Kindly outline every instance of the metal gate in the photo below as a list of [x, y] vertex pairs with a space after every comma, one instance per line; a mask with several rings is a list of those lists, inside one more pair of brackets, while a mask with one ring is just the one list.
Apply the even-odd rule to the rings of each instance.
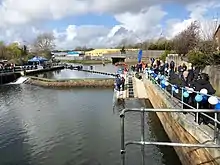
[[[209, 148], [220, 148], [220, 145], [218, 144], [217, 144], [216, 140], [218, 137], [218, 130], [217, 125], [220, 124], [220, 123], [217, 119], [217, 113], [220, 113], [220, 111], [199, 109], [149, 109], [141, 108], [143, 109], [134, 108], [131, 108], [127, 109], [123, 109], [121, 113], [120, 112], [121, 126], [121, 164], [124, 165], [126, 164], [125, 160], [126, 148], [128, 145], [134, 144], [137, 145], [141, 145], [142, 155], [142, 165], [145, 165], [145, 161], [144, 152], [145, 145], [152, 145], [163, 146], [182, 147], [190, 147]], [[214, 138], [213, 140], [214, 144], [189, 144], [181, 143], [163, 142], [159, 142], [145, 141], [145, 131], [144, 133], [145, 127], [145, 114], [150, 112], [168, 112], [172, 113], [173, 112], [177, 113], [190, 112], [195, 112], [200, 113], [198, 112], [205, 113], [203, 112], [210, 113], [215, 113], [215, 118], [212, 118], [210, 119], [214, 121]], [[125, 142], [125, 131], [124, 126], [125, 114], [128, 112], [136, 112], [141, 113], [141, 140], [139, 141], [129, 141]]]

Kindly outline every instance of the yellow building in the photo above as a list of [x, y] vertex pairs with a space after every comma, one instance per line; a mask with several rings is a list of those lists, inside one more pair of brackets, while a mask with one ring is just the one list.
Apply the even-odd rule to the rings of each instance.
[[[86, 56], [101, 56], [107, 54], [116, 53], [120, 53], [120, 50], [122, 49], [94, 49], [94, 50], [86, 52], [85, 53]], [[126, 51], [136, 51], [139, 49], [126, 49]]]

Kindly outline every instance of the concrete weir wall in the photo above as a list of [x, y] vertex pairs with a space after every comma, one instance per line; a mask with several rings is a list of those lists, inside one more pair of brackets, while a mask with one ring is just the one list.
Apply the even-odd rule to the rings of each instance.
[[56, 87], [65, 88], [85, 88], [113, 88], [114, 86], [114, 79], [110, 78], [100, 79], [93, 78], [89, 79], [90, 78], [84, 79], [76, 79], [58, 80], [41, 78], [37, 77], [29, 76], [30, 79], [27, 82], [27, 84], [35, 85], [38, 86], [56, 88]]
[[9, 83], [14, 81], [22, 75], [19, 73], [3, 73], [1, 74], [0, 75], [0, 85]]
[[[199, 125], [196, 125], [186, 121], [188, 120], [184, 118], [184, 114], [180, 113], [156, 112], [156, 113], [160, 120], [165, 130], [169, 137], [172, 142], [183, 143], [194, 144], [199, 143], [203, 143], [208, 139], [210, 139], [210, 136], [201, 129]], [[219, 164], [220, 159], [219, 158], [219, 153], [220, 153], [218, 149], [193, 148], [181, 147], [174, 147], [174, 148], [180, 159], [183, 165], [215, 165]], [[145, 82], [145, 87], [147, 91], [149, 98], [150, 101], [153, 107], [153, 108], [157, 109], [164, 108], [170, 108], [169, 100], [165, 100], [163, 94], [148, 80], [144, 80]]]

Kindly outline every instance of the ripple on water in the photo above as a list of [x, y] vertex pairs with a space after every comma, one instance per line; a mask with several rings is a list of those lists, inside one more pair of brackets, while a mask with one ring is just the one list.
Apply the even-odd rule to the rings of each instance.
[[[57, 90], [40, 88], [28, 85], [17, 87], [6, 87], [0, 95], [0, 157], [1, 155], [0, 164], [7, 162], [8, 164], [35, 165], [120, 165], [120, 122], [118, 114], [120, 110], [115, 109], [116, 115], [112, 111], [112, 91], [108, 90]], [[132, 139], [139, 140], [140, 136], [140, 115], [131, 114], [126, 117], [126, 139]], [[161, 149], [156, 147], [147, 147], [145, 156], [150, 164], [155, 164], [162, 165], [164, 161], [164, 157], [161, 153]], [[129, 157], [128, 165], [138, 164], [141, 159], [139, 147], [129, 146], [128, 153]], [[154, 135], [154, 128], [146, 125], [146, 138], [148, 139], [158, 135]], [[126, 107], [142, 107], [136, 102], [126, 103]], [[179, 165], [175, 161], [171, 161], [171, 164]], [[7, 101], [4, 96], [7, 96]], [[173, 154], [171, 159], [174, 159]], [[10, 155], [17, 155], [13, 157]]]

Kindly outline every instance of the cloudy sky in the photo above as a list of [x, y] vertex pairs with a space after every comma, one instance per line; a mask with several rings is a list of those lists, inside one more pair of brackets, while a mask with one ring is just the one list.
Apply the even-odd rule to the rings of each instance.
[[131, 43], [141, 41], [148, 39], [154, 39], [163, 35], [164, 37], [171, 38], [177, 34], [190, 24], [194, 20], [199, 20], [205, 30], [210, 29], [210, 23], [212, 26], [218, 17], [218, 12], [220, 8], [220, 0], [0, 0], [0, 39], [7, 43], [15, 41], [31, 43], [38, 34], [45, 32], [52, 32], [56, 38], [56, 44], [58, 48], [68, 49], [72, 49], [78, 46], [83, 46], [99, 48], [104, 47], [116, 46], [124, 40]]

